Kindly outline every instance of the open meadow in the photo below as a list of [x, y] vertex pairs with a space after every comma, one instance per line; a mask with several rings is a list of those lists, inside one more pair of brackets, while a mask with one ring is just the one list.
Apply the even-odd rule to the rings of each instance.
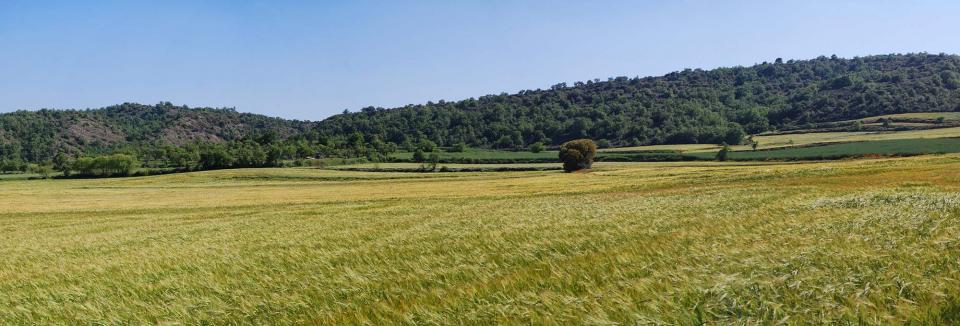
[[705, 322], [734, 323], [957, 323], [960, 316], [960, 155], [939, 156], [809, 163], [602, 163], [588, 173], [565, 174], [557, 171], [478, 173], [376, 173], [299, 168], [226, 170], [116, 179], [0, 181], [0, 324], [291, 324], [338, 324], [639, 323], [687, 324]]

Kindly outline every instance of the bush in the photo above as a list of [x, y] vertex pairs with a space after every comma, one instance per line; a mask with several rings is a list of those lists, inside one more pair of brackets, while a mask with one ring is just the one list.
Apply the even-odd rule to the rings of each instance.
[[731, 149], [729, 145], [725, 143], [724, 143], [722, 148], [716, 155], [716, 160], [721, 161], [726, 161], [728, 157], [728, 154]]
[[417, 148], [413, 154], [412, 159], [415, 162], [419, 163], [423, 163], [424, 162], [426, 158], [423, 150]]
[[73, 162], [71, 170], [76, 171], [81, 176], [129, 176], [140, 166], [140, 162], [135, 159], [132, 155], [120, 154], [114, 154], [105, 156], [91, 157], [82, 157]]
[[610, 142], [606, 139], [601, 139], [596, 142], [598, 148], [607, 148], [611, 147], [611, 146]]
[[465, 152], [467, 148], [467, 145], [463, 142], [459, 142], [455, 144], [450, 148], [450, 152]]
[[422, 139], [419, 144], [418, 148], [424, 152], [433, 152], [436, 150], [437, 144], [427, 139]]
[[560, 148], [559, 153], [559, 157], [562, 163], [565, 172], [571, 172], [583, 169], [588, 169], [592, 166], [593, 160], [596, 154], [597, 146], [591, 139], [579, 139], [566, 142]]
[[543, 151], [544, 149], [545, 148], [543, 143], [541, 142], [536, 142], [532, 144], [531, 144], [529, 148], [530, 152], [535, 153], [539, 153]]

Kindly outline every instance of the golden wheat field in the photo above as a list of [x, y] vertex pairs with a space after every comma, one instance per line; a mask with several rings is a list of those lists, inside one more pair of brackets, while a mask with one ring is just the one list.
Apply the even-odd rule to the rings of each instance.
[[601, 164], [588, 173], [566, 174], [554, 171], [482, 173], [382, 173], [300, 169], [241, 169], [119, 179], [4, 181], [0, 190], [0, 324], [538, 324], [859, 323], [958, 323], [960, 314], [960, 155], [813, 163], [643, 163]]

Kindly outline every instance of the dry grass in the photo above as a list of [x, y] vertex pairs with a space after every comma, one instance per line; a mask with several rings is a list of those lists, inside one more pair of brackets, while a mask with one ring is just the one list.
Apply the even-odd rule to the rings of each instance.
[[731, 164], [711, 163], [603, 164], [590, 173], [529, 172], [404, 174], [291, 169], [234, 170], [107, 180], [8, 181], [0, 183], [0, 324], [167, 324], [318, 324], [661, 323], [850, 323], [957, 322], [960, 290], [960, 155], [896, 159], [793, 164]]

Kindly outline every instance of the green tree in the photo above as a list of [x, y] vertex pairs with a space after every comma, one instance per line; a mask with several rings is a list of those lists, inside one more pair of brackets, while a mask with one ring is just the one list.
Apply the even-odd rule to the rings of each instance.
[[737, 145], [742, 144], [746, 134], [743, 129], [739, 126], [734, 126], [729, 128], [728, 127], [724, 134], [723, 141], [728, 144], [732, 144]]
[[418, 148], [414, 152], [412, 158], [414, 162], [421, 163], [425, 162], [425, 156], [424, 151]]
[[597, 141], [597, 147], [600, 148], [609, 148], [611, 145], [609, 140], [605, 139], [601, 139]]
[[534, 153], [538, 153], [542, 152], [545, 148], [544, 144], [541, 142], [534, 142], [536, 143], [532, 143], [529, 147], [530, 152]]
[[429, 170], [432, 171], [436, 170], [437, 166], [439, 162], [439, 154], [437, 153], [431, 153], [429, 157]]
[[419, 143], [418, 148], [424, 152], [433, 152], [435, 151], [437, 146], [434, 142], [427, 139], [422, 139]]
[[467, 148], [467, 146], [465, 142], [461, 141], [452, 146], [450, 150], [452, 152], [465, 152]]
[[720, 151], [717, 152], [716, 157], [715, 157], [717, 161], [726, 161], [728, 158], [728, 153], [729, 153], [731, 149], [729, 145], [727, 143], [723, 143], [723, 146]]
[[563, 164], [564, 172], [572, 172], [584, 169], [589, 169], [592, 165], [596, 153], [597, 147], [595, 143], [589, 139], [579, 139], [569, 141], [561, 145], [559, 152], [559, 158]]
[[61, 172], [63, 176], [68, 177], [71, 173], [71, 164], [69, 159], [64, 153], [60, 152], [54, 156], [53, 161], [53, 169], [56, 171]]

